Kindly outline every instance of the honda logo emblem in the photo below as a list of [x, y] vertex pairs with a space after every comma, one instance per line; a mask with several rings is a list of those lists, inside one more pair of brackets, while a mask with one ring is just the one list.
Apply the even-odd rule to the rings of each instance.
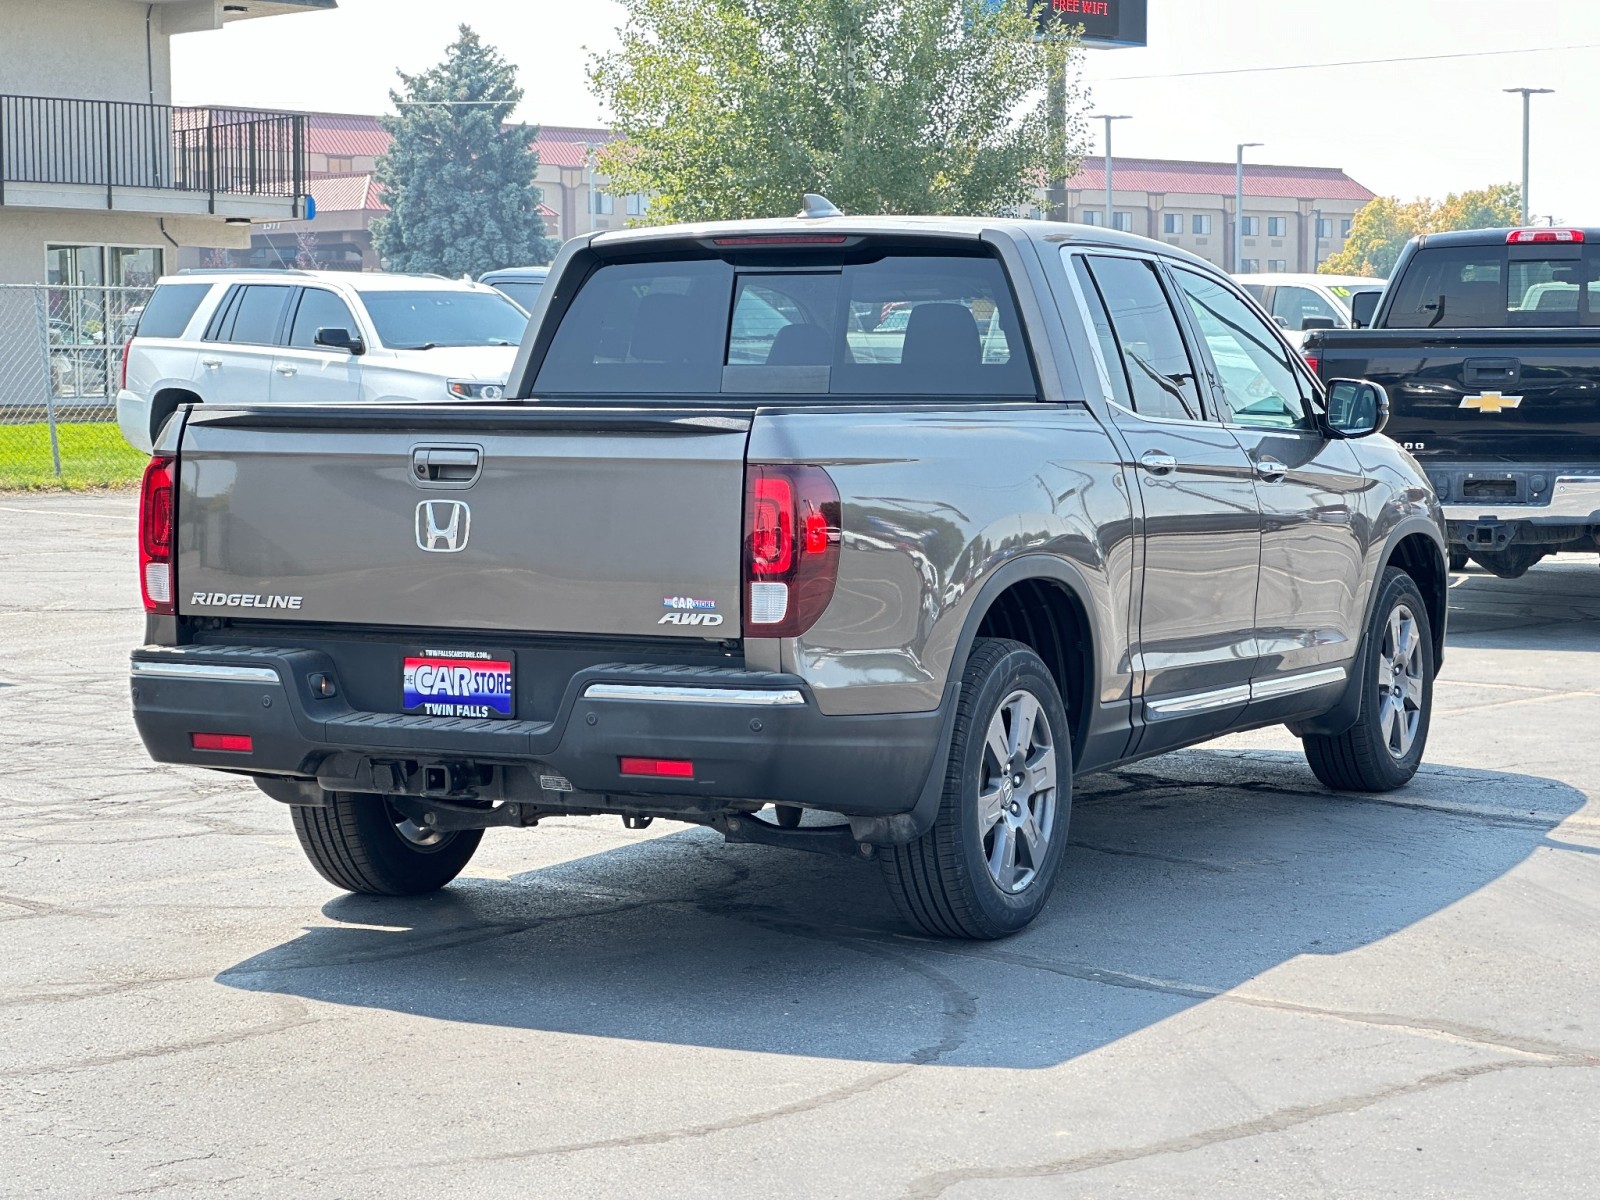
[[468, 542], [470, 530], [470, 508], [466, 503], [457, 501], [432, 500], [419, 503], [416, 512], [416, 540], [419, 548], [429, 553], [455, 553], [464, 550]]

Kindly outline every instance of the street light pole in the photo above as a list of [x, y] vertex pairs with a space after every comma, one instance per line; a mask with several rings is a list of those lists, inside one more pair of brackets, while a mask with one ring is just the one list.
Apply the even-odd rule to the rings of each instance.
[[1117, 115], [1095, 114], [1091, 118], [1105, 121], [1105, 194], [1104, 209], [1105, 227], [1109, 229], [1113, 223], [1113, 177], [1112, 126], [1115, 121], [1133, 119], [1128, 115]]
[[1523, 99], [1523, 132], [1521, 214], [1521, 225], [1528, 226], [1531, 220], [1530, 197], [1531, 125], [1531, 98], [1535, 95], [1553, 94], [1553, 89], [1523, 87], [1503, 89], [1508, 94], [1520, 94]]
[[1236, 179], [1234, 225], [1234, 260], [1233, 273], [1238, 274], [1243, 271], [1242, 230], [1244, 191], [1244, 153], [1246, 149], [1260, 147], [1263, 143], [1242, 143], [1237, 146], [1236, 161]]

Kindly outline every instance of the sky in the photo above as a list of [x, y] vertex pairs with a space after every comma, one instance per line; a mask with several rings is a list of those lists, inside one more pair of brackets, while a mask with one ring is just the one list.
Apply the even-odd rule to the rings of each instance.
[[[1573, 224], [1600, 224], [1600, 158], [1593, 150], [1592, 114], [1600, 112], [1600, 0], [1150, 0], [1150, 48], [1088, 51], [1084, 59], [1085, 111], [1132, 115], [1115, 127], [1117, 155], [1232, 161], [1239, 142], [1262, 142], [1250, 161], [1342, 168], [1376, 192], [1409, 198], [1521, 180], [1522, 100], [1501, 90], [1521, 86], [1554, 88], [1555, 94], [1533, 98], [1533, 213]], [[439, 60], [461, 21], [469, 24], [519, 66], [527, 98], [518, 116], [533, 123], [600, 125], [606, 116], [586, 85], [589, 54], [615, 46], [622, 5], [601, 0], [339, 0], [339, 11], [239, 22], [218, 33], [185, 35], [174, 41], [174, 100], [180, 104], [218, 103], [372, 113], [386, 110], [396, 69], [417, 72]], [[1101, 124], [1095, 122], [1088, 151], [1103, 154]], [[1327, 65], [1377, 59], [1409, 60], [1356, 66]], [[1309, 63], [1318, 69], [1259, 71]]]

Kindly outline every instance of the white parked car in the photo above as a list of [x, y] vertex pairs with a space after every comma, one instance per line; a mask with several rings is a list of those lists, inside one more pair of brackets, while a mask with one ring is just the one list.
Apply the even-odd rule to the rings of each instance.
[[1286, 333], [1288, 340], [1298, 348], [1306, 331], [1315, 328], [1352, 328], [1351, 303], [1354, 296], [1362, 292], [1382, 293], [1387, 281], [1380, 278], [1354, 277], [1318, 274], [1246, 274], [1235, 276], [1236, 282], [1250, 292]]
[[526, 325], [527, 313], [492, 287], [437, 277], [285, 270], [194, 272], [161, 279], [125, 349], [123, 379], [118, 398], [118, 423], [128, 442], [148, 453], [162, 425], [181, 404], [193, 402], [429, 402], [500, 398]]

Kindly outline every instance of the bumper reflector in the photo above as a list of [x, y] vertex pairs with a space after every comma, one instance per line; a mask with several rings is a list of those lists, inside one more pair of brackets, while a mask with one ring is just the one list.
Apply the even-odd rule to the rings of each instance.
[[253, 738], [247, 735], [235, 735], [204, 733], [191, 733], [192, 749], [203, 751], [245, 753], [253, 753]]
[[625, 776], [694, 778], [694, 767], [692, 761], [680, 760], [667, 760], [638, 757], [622, 757], [619, 761], [620, 773]]

